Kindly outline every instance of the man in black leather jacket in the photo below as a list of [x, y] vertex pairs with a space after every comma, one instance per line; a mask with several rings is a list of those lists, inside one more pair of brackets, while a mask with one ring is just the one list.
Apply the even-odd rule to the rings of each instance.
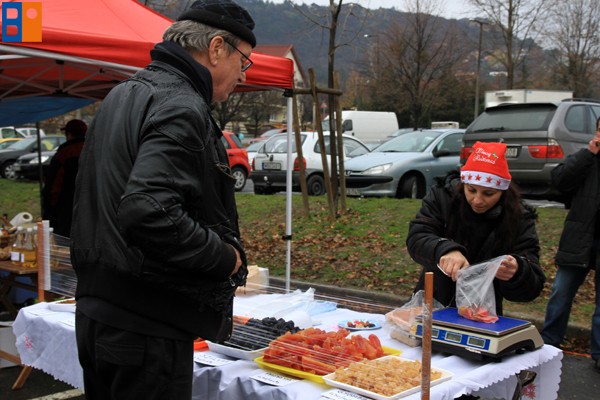
[[82, 156], [77, 180], [72, 229], [71, 259], [78, 278], [76, 328], [79, 359], [84, 371], [85, 394], [88, 399], [190, 399], [192, 386], [193, 340], [198, 337], [219, 343], [231, 334], [233, 298], [237, 286], [244, 284], [247, 273], [244, 249], [240, 241], [234, 186], [225, 150], [220, 139], [222, 133], [210, 114], [213, 104], [226, 100], [237, 84], [245, 81], [245, 71], [251, 66], [250, 53], [256, 44], [253, 20], [245, 9], [228, 0], [199, 0], [165, 31], [163, 39], [151, 52], [151, 64], [114, 88], [106, 98], [90, 128]]

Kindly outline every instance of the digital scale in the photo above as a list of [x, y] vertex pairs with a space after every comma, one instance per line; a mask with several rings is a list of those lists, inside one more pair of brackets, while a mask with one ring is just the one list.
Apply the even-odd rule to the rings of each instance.
[[[459, 315], [457, 308], [447, 308], [432, 312], [432, 350], [449, 353], [478, 360], [488, 360], [501, 361], [502, 357], [513, 352], [531, 351], [542, 347], [544, 343], [537, 329], [528, 321], [500, 316], [498, 321], [494, 323], [488, 323], [473, 321]], [[421, 339], [423, 335], [423, 328], [422, 321], [417, 321], [415, 335]]]

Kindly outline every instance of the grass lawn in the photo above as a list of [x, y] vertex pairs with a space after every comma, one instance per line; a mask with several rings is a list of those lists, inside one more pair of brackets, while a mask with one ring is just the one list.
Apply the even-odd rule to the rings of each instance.
[[[326, 197], [310, 197], [310, 217], [303, 216], [301, 196], [293, 195], [291, 274], [293, 280], [305, 281], [393, 294], [408, 298], [411, 294], [421, 267], [409, 257], [405, 244], [408, 225], [420, 206], [420, 201], [406, 199], [400, 200], [387, 198], [367, 199], [347, 198], [348, 210], [333, 221], [329, 217]], [[240, 193], [237, 197], [241, 228], [250, 263], [269, 268], [271, 276], [285, 277], [286, 243], [281, 238], [285, 231], [285, 197], [281, 195], [259, 196]], [[524, 313], [543, 320], [547, 298], [555, 273], [553, 260], [567, 210], [554, 208], [539, 208], [538, 226], [541, 248], [541, 264], [548, 279], [542, 296], [534, 302], [522, 304], [508, 302], [505, 307], [509, 312]], [[30, 212], [37, 218], [40, 214], [38, 182], [19, 181], [15, 182], [0, 178], [1, 207], [0, 212], [8, 214], [10, 218], [22, 210]], [[594, 303], [593, 277], [589, 276], [579, 292], [573, 308], [572, 321], [589, 327]]]

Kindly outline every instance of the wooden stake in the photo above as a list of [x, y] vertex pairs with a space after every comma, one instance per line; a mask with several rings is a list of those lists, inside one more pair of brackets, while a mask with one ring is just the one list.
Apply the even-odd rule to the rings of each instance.
[[432, 322], [433, 287], [433, 272], [427, 272], [425, 275], [425, 285], [423, 311], [422, 357], [421, 395], [421, 400], [430, 400], [430, 383], [431, 361], [431, 344]]

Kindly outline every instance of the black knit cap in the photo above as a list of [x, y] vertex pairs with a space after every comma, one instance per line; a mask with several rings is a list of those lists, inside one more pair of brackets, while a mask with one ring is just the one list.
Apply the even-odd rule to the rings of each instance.
[[256, 45], [256, 38], [252, 31], [255, 25], [254, 21], [246, 9], [229, 0], [198, 0], [193, 3], [190, 8], [182, 13], [177, 20], [191, 20], [225, 30], [237, 36], [250, 44], [254, 48]]

